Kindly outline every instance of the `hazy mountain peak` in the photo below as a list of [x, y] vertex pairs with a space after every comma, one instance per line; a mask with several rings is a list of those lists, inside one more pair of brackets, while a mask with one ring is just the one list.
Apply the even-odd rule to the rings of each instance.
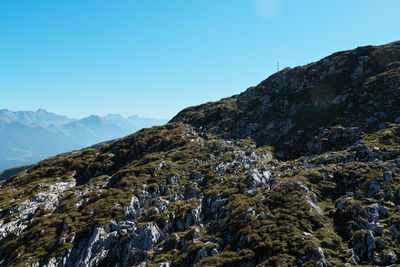
[[138, 120], [139, 118], [139, 116], [137, 115], [132, 115], [128, 117], [128, 119], [133, 120]]
[[92, 114], [93, 115], [90, 115], [87, 117], [80, 119], [80, 121], [101, 121], [102, 119], [100, 116]]
[[25, 124], [29, 125], [34, 124], [53, 124], [58, 125], [66, 123], [73, 120], [63, 115], [58, 115], [54, 113], [49, 112], [44, 109], [39, 109], [36, 111], [13, 111], [6, 109], [2, 109], [0, 112], [0, 121], [4, 123], [16, 123], [16, 122]]
[[102, 118], [109, 120], [123, 120], [125, 119], [122, 115], [118, 114], [108, 114], [106, 115]]

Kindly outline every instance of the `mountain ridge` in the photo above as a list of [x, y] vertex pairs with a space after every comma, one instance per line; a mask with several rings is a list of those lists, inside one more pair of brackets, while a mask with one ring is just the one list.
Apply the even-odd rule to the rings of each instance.
[[[291, 69], [285, 69], [271, 76], [256, 86], [251, 87], [241, 94], [216, 102], [202, 105], [185, 109], [172, 119], [172, 121], [179, 121], [195, 125], [199, 123], [208, 125], [211, 131], [218, 132], [218, 126], [223, 134], [227, 132], [234, 138], [238, 137], [242, 138], [248, 135], [253, 136], [261, 145], [267, 143], [277, 143], [294, 142], [298, 141], [281, 139], [283, 134], [275, 133], [269, 136], [270, 128], [291, 130], [291, 136], [299, 136], [306, 139], [313, 137], [293, 134], [297, 130], [305, 130], [304, 125], [297, 127], [293, 123], [305, 121], [315, 123], [312, 128], [317, 128], [330, 120], [336, 119], [341, 109], [351, 112], [363, 114], [371, 114], [367, 107], [362, 110], [355, 110], [362, 107], [362, 101], [374, 101], [372, 95], [385, 93], [384, 88], [369, 93], [368, 90], [374, 90], [379, 82], [379, 74], [392, 70], [395, 74], [398, 67], [399, 56], [395, 52], [400, 43], [394, 42], [387, 45], [360, 47], [354, 50], [349, 50], [335, 53], [319, 61]], [[256, 136], [239, 125], [246, 125], [253, 124], [253, 130], [260, 134]], [[358, 77], [360, 70], [368, 73], [370, 79], [374, 78], [378, 80], [363, 80], [363, 76]], [[347, 83], [348, 89], [361, 87], [364, 92], [355, 92], [340, 86]], [[395, 63], [377, 62], [377, 58], [382, 57], [382, 53], [387, 53], [385, 60]], [[265, 121], [262, 117], [266, 117], [266, 112], [275, 112], [270, 121]], [[208, 122], [207, 114], [203, 114], [202, 107], [207, 107], [212, 119]], [[288, 148], [279, 147], [288, 151], [301, 149], [289, 144]], [[347, 97], [349, 102], [358, 104], [351, 108], [345, 108]], [[353, 124], [366, 124], [362, 122], [351, 121], [351, 117], [344, 127]], [[240, 114], [247, 115], [251, 121], [244, 121]], [[336, 111], [330, 114], [325, 110], [334, 107]], [[396, 109], [400, 106], [397, 99], [394, 99]], [[283, 113], [284, 118], [278, 121], [279, 113]], [[261, 120], [265, 129], [258, 129]], [[392, 86], [398, 86], [398, 82], [394, 79]], [[298, 110], [288, 110], [294, 106]], [[325, 115], [325, 117], [314, 116], [320, 114]], [[391, 112], [398, 115], [398, 110]], [[197, 116], [190, 115], [193, 111]], [[356, 99], [360, 96], [366, 99]], [[231, 113], [223, 118], [217, 116], [223, 117], [227, 113]], [[361, 57], [361, 61], [354, 60]], [[319, 69], [325, 70], [321, 74]], [[377, 126], [371, 125], [373, 130]], [[287, 103], [293, 104], [290, 108]], [[376, 97], [382, 99], [380, 94]], [[294, 156], [299, 156], [300, 151]], [[366, 57], [369, 53], [372, 57]], [[250, 102], [253, 106], [249, 107]]]
[[167, 124], [145, 129], [100, 147], [67, 153], [41, 161], [34, 167], [0, 183], [0, 257], [2, 265], [30, 264], [34, 266], [144, 266], [347, 266], [356, 265], [395, 266], [400, 263], [400, 217], [398, 212], [400, 203], [400, 119], [400, 41], [381, 46], [369, 46], [336, 53], [317, 62], [291, 69], [285, 69], [239, 95], [183, 110]]
[[36, 111], [13, 111], [6, 109], [0, 109], [0, 121], [7, 123], [12, 123], [19, 122], [25, 124], [56, 124], [56, 125], [70, 122], [73, 120], [63, 115], [58, 115], [54, 113], [46, 111], [45, 109], [39, 109]]

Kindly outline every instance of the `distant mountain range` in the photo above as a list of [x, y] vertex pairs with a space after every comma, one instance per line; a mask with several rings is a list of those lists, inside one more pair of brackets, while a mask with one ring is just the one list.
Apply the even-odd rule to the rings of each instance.
[[75, 119], [49, 112], [43, 109], [39, 109], [36, 111], [13, 111], [5, 109], [0, 109], [0, 171], [17, 166], [29, 164], [36, 162], [47, 157], [72, 150], [79, 149], [107, 140], [119, 138], [125, 136], [145, 127], [149, 127], [166, 123], [167, 119], [145, 118], [139, 117], [135, 115], [126, 118], [118, 114], [110, 114], [103, 117], [94, 115], [81, 119]]
[[62, 115], [58, 115], [47, 111], [44, 109], [39, 109], [36, 111], [13, 111], [6, 109], [0, 109], [0, 123], [20, 123], [29, 125], [36, 124], [53, 124], [57, 125], [64, 124], [70, 122], [74, 120]]

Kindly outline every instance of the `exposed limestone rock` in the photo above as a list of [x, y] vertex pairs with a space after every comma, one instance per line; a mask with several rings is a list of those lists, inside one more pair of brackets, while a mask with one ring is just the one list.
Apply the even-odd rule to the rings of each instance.
[[361, 259], [371, 259], [372, 253], [375, 249], [376, 248], [375, 241], [372, 231], [359, 231], [354, 238], [352, 244], [353, 242], [353, 249], [357, 256]]

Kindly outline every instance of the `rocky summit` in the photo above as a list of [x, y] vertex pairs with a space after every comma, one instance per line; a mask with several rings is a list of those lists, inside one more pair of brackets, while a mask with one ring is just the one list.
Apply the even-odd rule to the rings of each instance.
[[400, 261], [400, 41], [382, 46], [368, 46], [333, 54], [317, 62], [292, 69], [286, 68], [238, 95], [183, 110], [166, 125], [145, 129], [101, 147], [72, 152], [49, 158], [0, 183], [0, 259], [3, 266], [216, 266], [396, 266]]

